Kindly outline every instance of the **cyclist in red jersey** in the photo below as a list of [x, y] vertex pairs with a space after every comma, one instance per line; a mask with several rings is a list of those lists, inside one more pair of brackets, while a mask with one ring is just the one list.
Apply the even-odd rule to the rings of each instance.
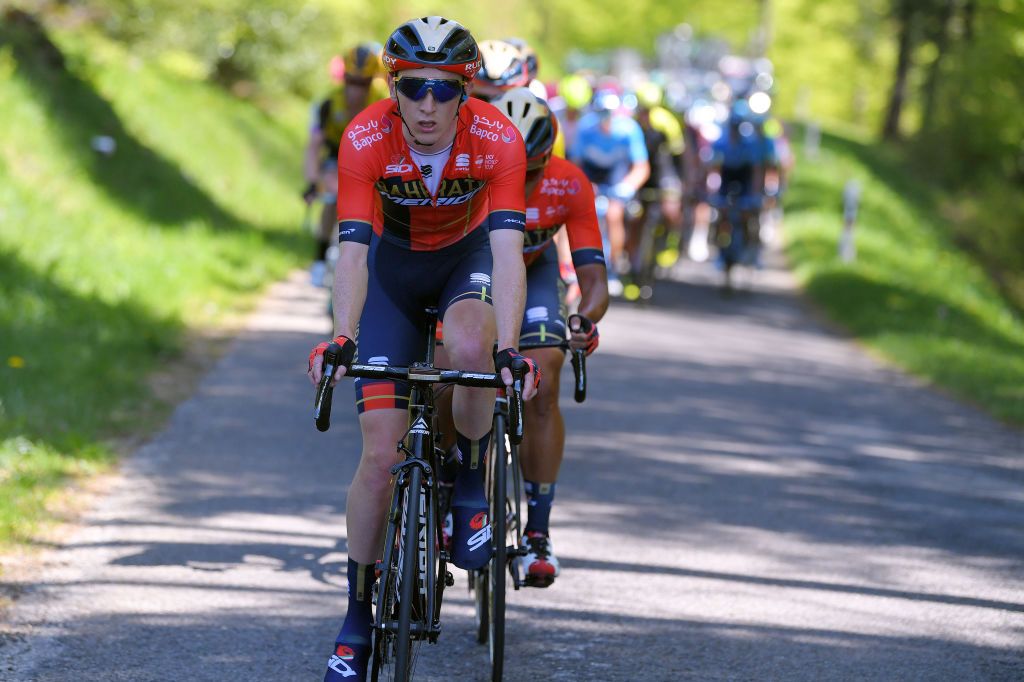
[[526, 421], [529, 425], [519, 450], [529, 505], [523, 544], [527, 552], [523, 560], [528, 584], [547, 588], [558, 574], [559, 566], [550, 542], [549, 517], [564, 449], [565, 429], [559, 406], [559, 378], [565, 357], [560, 345], [566, 337], [564, 293], [553, 236], [565, 226], [582, 295], [578, 314], [582, 316], [581, 327], [571, 330], [570, 344], [591, 353], [598, 345], [597, 323], [607, 310], [609, 299], [606, 269], [592, 186], [583, 171], [565, 159], [551, 156], [557, 133], [557, 120], [546, 104], [527, 88], [517, 88], [491, 102], [517, 126], [526, 143], [527, 161], [525, 191], [527, 196], [524, 259], [527, 265], [527, 301], [519, 339], [524, 354], [536, 362], [545, 379], [535, 399], [526, 405]]
[[[444, 323], [444, 340], [452, 367], [472, 371], [500, 370], [508, 385], [513, 381], [508, 368], [518, 356], [518, 330], [524, 307], [525, 271], [522, 259], [524, 220], [524, 143], [514, 126], [492, 105], [466, 98], [466, 84], [481, 66], [476, 42], [462, 25], [433, 15], [407, 22], [391, 33], [383, 52], [392, 97], [364, 109], [347, 127], [339, 154], [339, 267], [334, 286], [335, 342], [343, 347], [343, 359], [334, 381], [343, 376], [356, 351], [356, 328], [360, 361], [403, 366], [419, 359], [425, 307], [435, 307]], [[363, 443], [362, 456], [347, 497], [349, 607], [324, 682], [365, 678], [370, 649], [371, 592], [392, 484], [390, 467], [399, 460], [394, 446], [408, 429], [408, 388], [389, 382], [356, 380], [356, 392]], [[483, 490], [483, 467], [495, 395], [494, 389], [457, 387], [452, 402], [461, 462], [452, 503], [454, 524], [452, 562], [466, 569], [480, 568], [490, 559], [491, 543], [469, 543], [472, 522], [488, 512]], [[324, 341], [310, 353], [309, 376], [317, 384], [322, 372]], [[523, 398], [532, 399], [540, 374], [531, 366]], [[491, 354], [495, 338], [501, 349], [496, 358]]]

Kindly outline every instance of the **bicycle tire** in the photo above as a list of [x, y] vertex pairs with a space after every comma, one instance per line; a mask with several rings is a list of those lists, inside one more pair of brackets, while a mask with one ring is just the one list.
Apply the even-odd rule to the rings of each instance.
[[413, 665], [412, 656], [412, 627], [414, 599], [417, 592], [418, 542], [419, 532], [422, 472], [418, 467], [412, 467], [409, 472], [409, 483], [405, 490], [405, 516], [403, 524], [403, 554], [401, 564], [401, 578], [398, 620], [396, 636], [396, 681], [405, 682], [411, 679]]
[[405, 487], [395, 489], [391, 504], [385, 536], [384, 553], [380, 564], [381, 572], [377, 586], [376, 610], [371, 672], [371, 682], [377, 682], [394, 679], [395, 632], [384, 625], [398, 620], [398, 612], [400, 576], [399, 572], [400, 566], [397, 550], [402, 540], [402, 519], [405, 497]]
[[506, 477], [509, 461], [509, 454], [504, 415], [498, 414], [495, 418], [491, 437], [492, 445], [488, 467], [490, 478], [488, 490], [489, 506], [492, 522], [492, 541], [495, 551], [488, 565], [489, 601], [489, 619], [488, 638], [489, 652], [492, 668], [492, 682], [500, 682], [503, 677], [506, 598], [506, 576], [508, 572], [508, 548], [507, 525], [508, 520], [507, 481]]
[[422, 480], [422, 471], [417, 467], [412, 467], [408, 473], [408, 484], [402, 488], [397, 521], [394, 525], [394, 532], [388, 532], [395, 550], [402, 549], [396, 561], [390, 561], [382, 577], [380, 606], [384, 611], [381, 623], [393, 618], [397, 624], [393, 631], [381, 629], [375, 633], [372, 681], [403, 682], [411, 681], [413, 666], [412, 644], [413, 640], [412, 626], [418, 579], [417, 572], [419, 508], [421, 498], [419, 492]]

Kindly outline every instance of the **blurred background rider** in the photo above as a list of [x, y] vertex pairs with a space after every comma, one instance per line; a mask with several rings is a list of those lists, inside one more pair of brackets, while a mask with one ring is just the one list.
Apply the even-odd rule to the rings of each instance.
[[336, 227], [337, 159], [340, 142], [345, 128], [354, 116], [372, 103], [389, 97], [388, 87], [383, 77], [385, 72], [380, 56], [382, 47], [379, 43], [365, 42], [353, 47], [345, 53], [340, 62], [336, 57], [331, 64], [332, 77], [338, 82], [331, 92], [315, 105], [304, 160], [304, 175], [307, 183], [303, 193], [304, 200], [310, 204], [319, 197], [322, 203], [319, 225], [316, 231], [316, 246], [311, 273], [312, 284], [319, 286], [323, 283], [326, 253], [331, 244], [337, 240]]

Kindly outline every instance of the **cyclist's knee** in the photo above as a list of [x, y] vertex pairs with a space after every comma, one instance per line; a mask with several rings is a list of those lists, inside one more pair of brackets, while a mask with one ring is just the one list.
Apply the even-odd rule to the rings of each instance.
[[361, 461], [359, 467], [361, 471], [361, 484], [370, 491], [384, 492], [390, 489], [392, 475], [389, 470], [398, 460], [398, 454], [396, 446], [397, 439], [374, 438], [364, 441]]

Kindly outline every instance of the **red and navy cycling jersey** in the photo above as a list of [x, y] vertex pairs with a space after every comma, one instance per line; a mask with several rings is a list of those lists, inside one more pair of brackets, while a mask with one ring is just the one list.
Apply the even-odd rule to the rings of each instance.
[[544, 250], [550, 247], [553, 236], [565, 224], [575, 267], [605, 262], [595, 206], [595, 197], [591, 183], [581, 169], [565, 159], [553, 156], [546, 168], [542, 179], [527, 199], [524, 258], [528, 266], [535, 261]]
[[345, 131], [339, 153], [338, 221], [340, 241], [370, 242], [371, 230], [386, 241], [416, 251], [434, 251], [455, 243], [477, 228], [485, 225], [488, 229], [525, 229], [524, 179], [525, 175], [525, 146], [515, 126], [493, 106], [478, 99], [469, 99], [459, 107], [456, 136], [435, 197], [429, 194], [418, 166], [413, 162], [395, 102], [389, 99], [372, 104], [355, 117]]

